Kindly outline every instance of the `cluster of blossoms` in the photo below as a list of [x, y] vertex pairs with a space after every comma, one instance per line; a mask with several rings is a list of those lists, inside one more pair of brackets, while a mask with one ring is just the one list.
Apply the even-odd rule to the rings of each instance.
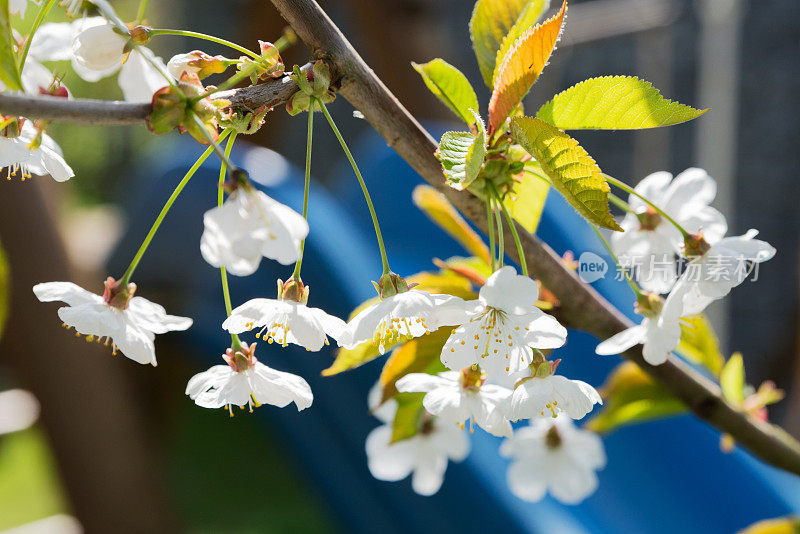
[[[372, 316], [373, 336], [366, 328], [358, 341], [373, 339], [375, 343], [383, 343], [386, 337], [386, 319], [396, 328], [391, 334], [405, 339], [422, 335], [441, 326], [452, 330], [441, 351], [441, 361], [449, 370], [437, 374], [409, 373], [395, 383], [400, 393], [423, 393], [424, 421], [415, 437], [392, 443], [391, 424], [374, 429], [367, 439], [366, 446], [371, 473], [381, 480], [398, 480], [413, 472], [412, 485], [417, 493], [428, 494], [437, 491], [442, 482], [447, 459], [457, 461], [467, 455], [463, 434], [454, 431], [453, 426], [462, 431], [468, 421], [472, 431], [473, 423], [493, 435], [508, 438], [500, 450], [515, 460], [509, 471], [509, 483], [513, 492], [523, 499], [540, 500], [548, 488], [553, 496], [565, 502], [578, 502], [594, 491], [597, 481], [594, 470], [604, 465], [602, 446], [595, 435], [575, 428], [571, 421], [583, 418], [602, 399], [590, 384], [555, 374], [560, 360], [548, 361], [542, 352], [561, 347], [566, 341], [567, 331], [557, 320], [537, 308], [538, 286], [531, 278], [517, 274], [513, 267], [505, 266], [494, 272], [481, 288], [477, 299], [468, 302], [453, 296], [433, 295], [412, 289], [384, 299], [359, 313], [349, 324], [363, 324]], [[566, 484], [563, 470], [581, 471], [580, 483]], [[592, 461], [574, 463], [571, 458], [583, 456], [585, 447], [591, 448]], [[530, 418], [531, 425], [515, 432], [511, 422]], [[379, 419], [386, 421], [386, 412], [374, 412]], [[552, 464], [550, 471], [540, 469], [542, 464]], [[420, 325], [416, 330], [409, 325]]]
[[[268, 344], [300, 346], [317, 352], [333, 342], [345, 350], [372, 344], [379, 353], [443, 329], [448, 334], [438, 358], [446, 370], [433, 373], [411, 372], [394, 383], [399, 394], [422, 394], [422, 415], [414, 435], [395, 441], [394, 426], [399, 401], [383, 398], [377, 387], [370, 395], [369, 408], [383, 424], [370, 433], [365, 444], [370, 472], [379, 480], [396, 481], [412, 475], [412, 487], [418, 494], [431, 495], [439, 490], [449, 461], [462, 461], [471, 450], [466, 425], [503, 438], [499, 453], [511, 459], [507, 474], [510, 490], [523, 500], [538, 501], [548, 493], [564, 503], [578, 503], [597, 489], [597, 471], [607, 462], [600, 437], [574, 425], [603, 401], [593, 386], [556, 373], [561, 360], [547, 358], [566, 343], [567, 329], [537, 306], [540, 290], [535, 280], [503, 264], [503, 252], [474, 300], [416, 289], [390, 270], [374, 210], [361, 175], [324, 105], [333, 99], [327, 67], [320, 61], [305, 73], [296, 68], [292, 77], [299, 89], [286, 106], [290, 114], [309, 112], [309, 138], [303, 216], [254, 187], [243, 172], [221, 156], [230, 179], [219, 182], [228, 197], [204, 213], [200, 251], [207, 264], [220, 269], [227, 298], [227, 275], [252, 276], [265, 258], [296, 269], [289, 280], [278, 280], [277, 297], [252, 299], [229, 311], [220, 328], [231, 335], [231, 344], [222, 356], [224, 362], [190, 378], [185, 392], [199, 407], [228, 409], [270, 404], [281, 408], [293, 403], [299, 411], [311, 406], [314, 393], [302, 377], [270, 368], [255, 357], [256, 343], [239, 340], [248, 331]], [[659, 172], [644, 179], [631, 195], [621, 232], [612, 237], [612, 246], [619, 257], [646, 257], [671, 262], [669, 270], [639, 272], [642, 289], [634, 285], [643, 322], [600, 343], [597, 354], [615, 354], [642, 343], [645, 360], [654, 366], [664, 362], [681, 340], [681, 318], [694, 315], [744, 281], [747, 274], [711, 260], [720, 257], [757, 263], [769, 260], [776, 251], [751, 232], [726, 239], [726, 219], [709, 205], [716, 193], [716, 184], [703, 170], [691, 169], [676, 177]], [[171, 33], [138, 25], [126, 26], [104, 0], [92, 1], [104, 16], [42, 26], [33, 36], [21, 75], [22, 91], [70, 98], [70, 92], [40, 62], [69, 60], [80, 77], [92, 82], [115, 73], [127, 101], [153, 102], [148, 125], [156, 134], [178, 129], [213, 147], [222, 152], [215, 143], [233, 132], [250, 133], [261, 124], [265, 108], [248, 117], [234, 116], [222, 102], [213, 102], [200, 80], [234, 66], [253, 82], [284, 74], [277, 46], [260, 42], [260, 53], [234, 60], [197, 51], [176, 55], [166, 64], [145, 47], [153, 35]], [[306, 215], [313, 116], [316, 107], [323, 112], [349, 158], [373, 217], [385, 270], [375, 285], [380, 297], [346, 322], [308, 304], [310, 291], [300, 277], [304, 246], [309, 230]], [[66, 302], [57, 312], [64, 326], [139, 363], [156, 365], [154, 335], [191, 327], [192, 319], [169, 315], [162, 307], [137, 295], [131, 276], [154, 231], [150, 234], [121, 279], [107, 278], [102, 296], [65, 281], [39, 284], [32, 289], [39, 300]], [[13, 172], [48, 174], [60, 182], [74, 175], [55, 144], [44, 132], [46, 122], [5, 117], [0, 142], [0, 165]], [[487, 178], [488, 208], [504, 201]], [[521, 173], [524, 167], [494, 158], [509, 176]], [[689, 263], [680, 277], [674, 263], [680, 255]], [[12, 12], [24, 13], [27, 1], [11, 1]], [[719, 276], [688, 276], [713, 271]]]
[[[644, 360], [653, 365], [661, 365], [678, 345], [681, 337], [681, 318], [700, 314], [714, 301], [722, 298], [746, 279], [751, 270], [739, 267], [746, 264], [756, 265], [773, 257], [776, 250], [766, 242], [756, 239], [758, 232], [752, 229], [740, 236], [724, 237], [727, 231], [727, 222], [721, 213], [709, 205], [716, 195], [716, 183], [703, 169], [691, 168], [673, 178], [670, 173], [660, 172], [649, 175], [636, 186], [629, 199], [629, 210], [621, 224], [625, 232], [612, 234], [611, 245], [619, 258], [642, 258], [641, 265], [653, 265], [655, 261], [666, 262], [671, 268], [636, 273], [638, 285], [645, 291], [638, 292], [636, 309], [644, 318], [640, 323], [600, 343], [595, 351], [602, 355], [620, 353], [638, 344], [643, 345]], [[679, 258], [686, 261], [686, 268], [679, 277], [677, 267]]]

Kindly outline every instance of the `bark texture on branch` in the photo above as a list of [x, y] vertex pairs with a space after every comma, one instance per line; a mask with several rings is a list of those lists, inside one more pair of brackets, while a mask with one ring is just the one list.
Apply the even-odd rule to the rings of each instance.
[[[4, 115], [22, 116], [32, 119], [42, 119], [50, 121], [59, 121], [90, 125], [119, 125], [143, 123], [151, 111], [151, 104], [87, 99], [68, 99], [43, 95], [34, 96], [16, 93], [0, 92], [0, 112]], [[232, 108], [247, 111], [253, 111], [263, 106], [271, 108], [285, 103], [298, 89], [296, 83], [287, 75], [258, 85], [218, 92], [216, 98], [226, 98], [230, 100]]]
[[[314, 0], [270, 0], [317, 58], [328, 60], [341, 85], [339, 91], [407, 162], [428, 182], [443, 193], [469, 219], [485, 232], [487, 228], [484, 204], [467, 192], [459, 192], [445, 186], [440, 164], [433, 155], [438, 144], [408, 112], [367, 65], [336, 26]], [[800, 444], [779, 427], [761, 421], [738, 410], [724, 399], [718, 386], [673, 355], [661, 366], [652, 366], [645, 362], [640, 349], [632, 349], [623, 355], [640, 366], [683, 402], [699, 417], [732, 436], [764, 461], [800, 476]], [[629, 320], [573, 272], [565, 268], [559, 256], [547, 245], [517, 225], [529, 268], [561, 301], [561, 314], [572, 326], [589, 332], [604, 339], [630, 326]], [[517, 255], [511, 232], [505, 232], [505, 248], [513, 258]]]

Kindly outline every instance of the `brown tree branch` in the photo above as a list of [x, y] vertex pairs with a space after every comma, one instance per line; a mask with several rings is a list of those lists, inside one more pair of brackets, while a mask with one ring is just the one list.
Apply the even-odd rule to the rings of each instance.
[[[150, 113], [152, 104], [86, 99], [68, 99], [43, 95], [36, 96], [4, 92], [0, 92], [0, 113], [7, 116], [11, 115], [51, 121], [60, 121], [91, 125], [118, 125], [142, 123]], [[298, 90], [296, 83], [287, 75], [258, 85], [224, 91], [215, 94], [215, 98], [226, 98], [230, 100], [232, 108], [252, 111], [264, 106], [271, 108], [284, 103]]]
[[[481, 201], [467, 192], [459, 192], [445, 186], [440, 164], [433, 155], [438, 144], [406, 110], [367, 65], [336, 26], [314, 0], [271, 0], [316, 58], [327, 59], [340, 79], [340, 92], [408, 163], [428, 182], [443, 193], [469, 219], [485, 232], [487, 228], [485, 209]], [[686, 404], [696, 415], [732, 436], [764, 461], [791, 472], [800, 475], [800, 444], [779, 427], [761, 421], [738, 410], [724, 399], [718, 386], [674, 356], [661, 366], [653, 366], [644, 361], [640, 348], [626, 352], [625, 356], [640, 366]], [[564, 266], [559, 256], [543, 242], [517, 225], [529, 268], [561, 301], [561, 314], [568, 319], [571, 325], [604, 339], [630, 326], [631, 322], [592, 288]], [[514, 257], [517, 250], [508, 231], [504, 248]]]

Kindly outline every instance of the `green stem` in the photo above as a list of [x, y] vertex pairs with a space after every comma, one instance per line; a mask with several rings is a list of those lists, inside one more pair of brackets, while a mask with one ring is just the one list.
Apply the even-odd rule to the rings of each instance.
[[609, 193], [609, 200], [615, 205], [622, 210], [627, 213], [636, 214], [634, 210], [630, 206], [627, 202], [612, 193]]
[[493, 215], [491, 207], [491, 197], [487, 195], [486, 200], [487, 223], [489, 240], [490, 242], [490, 251], [491, 263], [490, 267], [492, 272], [496, 271], [495, 266], [495, 245], [494, 224]]
[[251, 57], [252, 58], [258, 60], [262, 59], [259, 55], [237, 44], [230, 41], [206, 34], [187, 30], [161, 29], [151, 29], [151, 35], [169, 35], [191, 37], [209, 41], [229, 47]]
[[[133, 273], [144, 254], [166, 215], [177, 198], [185, 186], [202, 164], [210, 155], [213, 150], [210, 146], [198, 159], [193, 166], [189, 169], [166, 202], [164, 206], [151, 227], [148, 233], [134, 257], [122, 277], [120, 282], [123, 286], [128, 284]], [[227, 136], [229, 132], [227, 131], [220, 136], [223, 138]]]
[[37, 14], [32, 27], [25, 41], [25, 43], [20, 55], [18, 67], [20, 74], [23, 70], [24, 66], [31, 44], [33, 38], [37, 30], [38, 30], [47, 14], [55, 4], [57, 0], [50, 0], [42, 4]]
[[371, 215], [380, 251], [383, 268], [383, 274], [389, 273], [390, 269], [380, 228], [371, 198], [366, 185], [359, 169], [347, 145], [329, 113], [324, 103], [316, 101], [320, 107], [327, 120], [339, 142], [353, 169], [361, 188]]
[[528, 271], [527, 264], [523, 248], [514, 221], [507, 208], [500, 199], [495, 189], [495, 194], [499, 205], [506, 219], [514, 239], [518, 254], [522, 275], [528, 276]]
[[[313, 130], [313, 126], [314, 108], [317, 101], [312, 99], [308, 113], [307, 132], [307, 147], [305, 165], [305, 173], [303, 205], [302, 212], [303, 218], [307, 220], [310, 185]], [[294, 279], [299, 281], [304, 251], [305, 239], [301, 241], [299, 258], [295, 265], [293, 276]]]
[[499, 208], [496, 207], [496, 203], [493, 203], [494, 216], [497, 227], [498, 256], [498, 267], [501, 268], [504, 266], [504, 258], [505, 254], [504, 249], [504, 237], [503, 222], [502, 218], [499, 213]]
[[148, 0], [140, 0], [137, 15], [137, 24], [141, 24], [144, 19], [148, 4]]
[[627, 282], [638, 298], [638, 296], [642, 295], [642, 291], [631, 277], [625, 268], [622, 267], [616, 255], [603, 235], [597, 226], [591, 223], [589, 224], [595, 232], [614, 261], [617, 266], [622, 272]]
[[199, 118], [196, 113], [191, 113], [192, 119], [198, 127], [204, 134], [209, 144], [209, 148], [213, 150], [224, 164], [225, 168], [231, 173], [240, 169], [236, 165], [232, 163], [226, 154], [221, 148], [218, 143], [218, 141], [222, 140], [222, 135], [215, 141], [202, 122]]
[[651, 207], [680, 231], [684, 239], [691, 235], [678, 223], [670, 216], [659, 207], [654, 204], [648, 199], [637, 192], [631, 187], [619, 180], [608, 175], [604, 175], [607, 181], [619, 188], [639, 198]]
[[[224, 266], [220, 268], [222, 289], [227, 317], [231, 316], [232, 308], [227, 276], [227, 272]], [[226, 174], [226, 163], [222, 161], [220, 167], [217, 201], [218, 206], [222, 206], [224, 198], [224, 185]], [[232, 131], [227, 143], [225, 150], [226, 159], [228, 160], [238, 132]], [[235, 350], [242, 348], [240, 338], [235, 334], [231, 334], [231, 347]]]

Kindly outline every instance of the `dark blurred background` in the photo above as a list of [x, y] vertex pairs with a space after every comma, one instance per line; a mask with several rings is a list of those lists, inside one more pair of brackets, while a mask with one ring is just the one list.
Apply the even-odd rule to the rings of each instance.
[[[351, 432], [362, 442], [369, 427], [337, 428], [334, 412], [365, 413], [365, 390], [341, 392], [352, 383], [334, 377], [314, 390], [319, 432], [306, 434], [291, 430], [303, 417], [262, 406], [257, 417], [242, 414], [230, 422], [224, 412], [199, 409], [181, 393], [188, 377], [210, 366], [226, 346], [217, 329], [223, 313], [216, 272], [198, 260], [200, 216], [213, 198], [213, 164], [198, 177], [179, 202], [136, 275], [142, 295], [165, 305], [169, 311], [197, 318], [191, 334], [158, 336], [158, 369], [136, 365], [81, 342], [58, 327], [55, 307], [35, 303], [29, 288], [38, 281], [70, 279], [97, 291], [104, 277], [121, 273], [177, 178], [199, 151], [186, 139], [154, 138], [142, 127], [94, 128], [55, 123], [48, 131], [58, 141], [77, 176], [64, 185], [43, 178], [2, 184], [0, 236], [10, 266], [12, 305], [0, 346], [0, 390], [14, 390], [14, 397], [0, 397], [0, 445], [0, 530], [26, 524], [29, 532], [309, 532], [370, 531], [343, 510], [345, 501], [363, 501], [365, 514], [380, 504], [380, 490], [348, 478], [348, 464], [326, 465], [342, 477], [326, 486], [314, 478], [326, 447], [318, 448], [326, 432]], [[775, 258], [762, 267], [759, 282], [744, 284], [710, 311], [725, 352], [743, 351], [749, 383], [771, 378], [790, 395], [771, 411], [771, 418], [800, 436], [798, 353], [798, 198], [800, 85], [800, 4], [796, 0], [578, 0], [571, 2], [564, 37], [525, 105], [532, 111], [556, 92], [588, 77], [625, 73], [651, 81], [666, 97], [713, 111], [697, 121], [666, 129], [635, 132], [582, 132], [575, 134], [605, 172], [633, 184], [653, 171], [705, 167], [720, 185], [716, 205], [727, 216], [731, 233], [740, 234], [752, 227], [779, 250]], [[474, 84], [484, 113], [489, 99], [470, 46], [468, 26], [473, 0], [340, 0], [320, 2], [386, 84], [416, 117], [440, 129], [454, 117], [430, 94], [409, 64], [441, 57], [461, 69]], [[367, 217], [358, 197], [340, 183], [352, 180], [334, 137], [318, 119], [313, 172], [320, 191], [310, 225], [341, 225], [362, 237], [341, 244], [337, 253], [321, 239], [313, 246], [305, 274], [317, 303], [342, 316], [371, 291], [367, 279], [379, 273]], [[217, 35], [255, 49], [258, 39], [275, 41], [285, 24], [268, 1], [152, 0], [147, 17], [153, 26], [184, 28]], [[305, 147], [305, 124], [279, 109], [268, 115], [265, 128], [246, 140], [277, 152], [297, 168], [289, 167], [273, 153], [242, 150], [240, 155], [270, 188], [283, 184], [284, 201], [296, 207]], [[403, 220], [395, 220], [392, 202], [411, 204], [408, 195], [400, 199], [377, 151], [389, 151], [342, 98], [329, 107], [346, 137], [362, 154], [381, 218], [386, 218], [397, 248], [403, 248]], [[289, 273], [266, 263], [257, 277], [233, 281], [234, 304], [252, 296], [273, 296], [275, 278]], [[114, 76], [94, 85], [80, 81], [66, 63], [58, 64], [75, 96], [121, 99]], [[282, 355], [283, 369], [314, 377], [331, 362], [333, 353]], [[164, 58], [196, 48], [230, 56], [231, 52], [208, 43], [160, 36], [150, 46]], [[363, 476], [364, 463], [331, 440], [329, 463], [352, 461]], [[309, 52], [299, 43], [283, 54], [286, 65], [306, 63]], [[134, 19], [137, 1], [112, 2], [123, 19]], [[406, 268], [431, 268], [410, 251], [402, 251]], [[374, 364], [355, 379], [364, 388], [378, 376]], [[441, 235], [442, 257], [460, 252]], [[347, 256], [368, 258], [346, 274]], [[405, 246], [424, 231], [411, 223]], [[404, 511], [386, 508], [380, 517], [391, 518]], [[390, 520], [383, 532], [399, 527]]]

